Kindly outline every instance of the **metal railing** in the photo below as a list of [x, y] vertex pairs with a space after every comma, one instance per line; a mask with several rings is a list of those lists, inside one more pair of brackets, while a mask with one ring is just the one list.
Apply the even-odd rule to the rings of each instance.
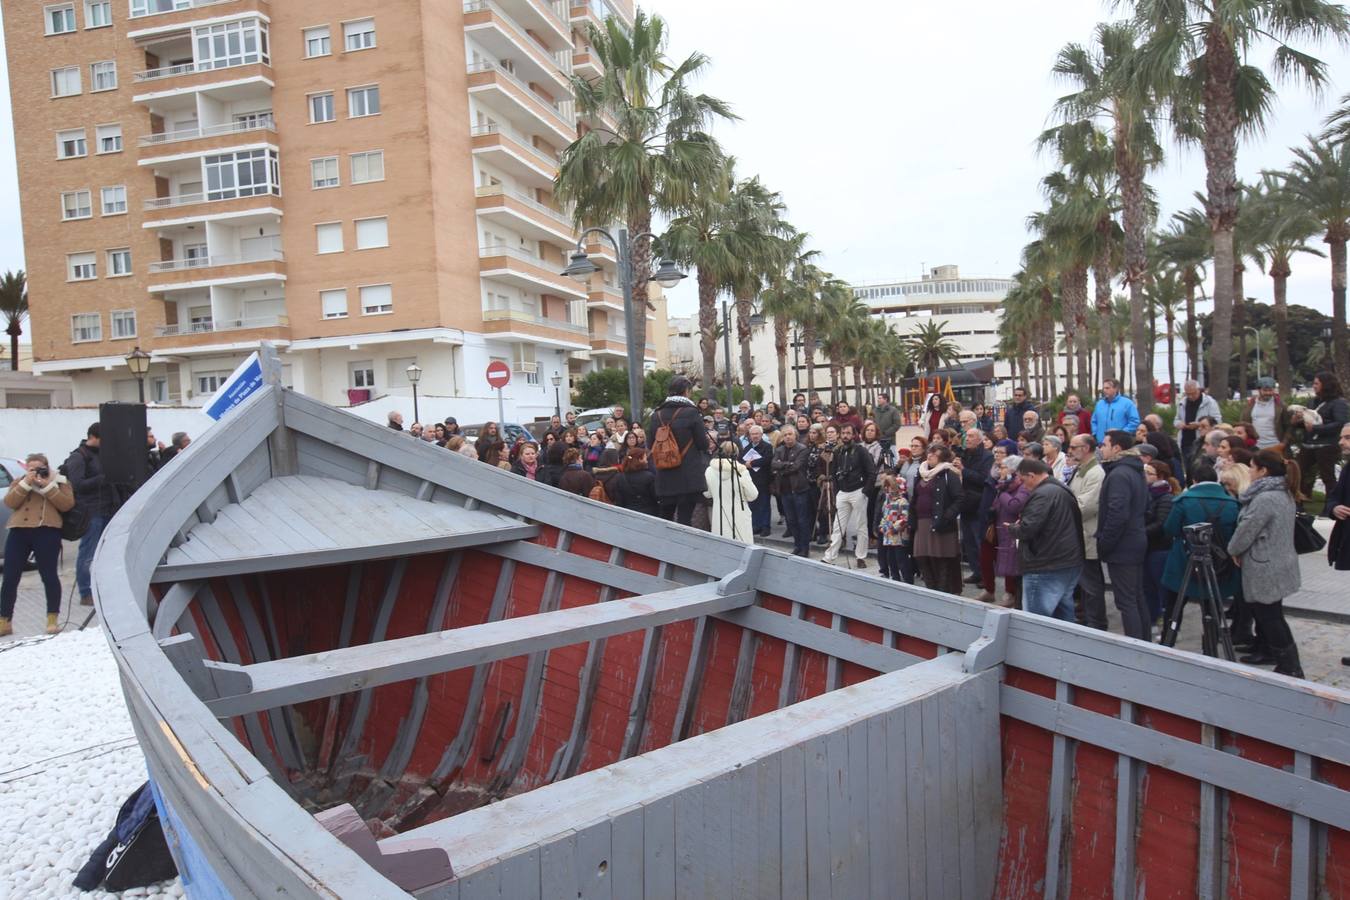
[[513, 73], [491, 61], [483, 61], [476, 63], [470, 63], [467, 68], [467, 74], [471, 75], [481, 73], [495, 73], [525, 93], [528, 98], [537, 102], [540, 106], [551, 114], [569, 131], [575, 131], [575, 123], [569, 121], [556, 103], [534, 92]]
[[213, 198], [209, 198], [203, 193], [182, 194], [156, 198], [144, 201], [144, 210], [149, 211], [183, 206], [206, 202], [217, 202], [254, 197], [259, 198], [267, 198], [279, 196], [279, 189], [274, 188], [269, 191], [261, 191], [251, 194], [237, 194], [233, 196]]
[[565, 321], [548, 318], [542, 315], [527, 310], [508, 308], [509, 309], [483, 310], [482, 317], [484, 322], [501, 321], [522, 322], [551, 328], [581, 335], [588, 335], [588, 330], [587, 326]]
[[151, 274], [180, 271], [203, 268], [247, 264], [258, 262], [284, 262], [284, 253], [279, 249], [261, 255], [244, 257], [213, 256], [165, 260], [151, 263], [149, 270]]
[[531, 144], [527, 138], [512, 129], [504, 127], [499, 124], [489, 124], [485, 125], [475, 126], [470, 130], [473, 136], [491, 135], [495, 134], [510, 140], [523, 148], [534, 156], [548, 168], [556, 168], [559, 164], [558, 158], [547, 151]]
[[570, 51], [551, 51], [533, 39], [527, 30], [522, 26], [493, 0], [466, 0], [463, 10], [465, 14], [477, 12], [490, 12], [498, 17], [515, 32], [512, 40], [525, 51], [535, 56], [537, 62], [541, 62], [547, 71], [549, 62], [557, 69], [562, 83], [567, 84], [569, 91], [568, 77], [570, 73]]
[[479, 253], [481, 258], [487, 258], [499, 256], [508, 256], [552, 272], [551, 266], [562, 266], [563, 263], [551, 263], [536, 255], [516, 247], [512, 247], [504, 245], [488, 245], [480, 247]]
[[563, 227], [566, 232], [571, 233], [575, 232], [574, 224], [566, 213], [549, 206], [519, 191], [509, 190], [500, 185], [482, 186], [476, 189], [476, 197], [493, 197], [500, 196], [509, 198], [526, 206], [552, 219]]
[[157, 326], [155, 330], [156, 336], [163, 337], [179, 336], [193, 334], [225, 332], [274, 327], [289, 327], [289, 321], [286, 315], [233, 319]]
[[270, 65], [270, 59], [263, 57], [261, 53], [257, 53], [239, 62], [221, 64], [217, 61], [207, 61], [178, 64], [135, 73], [133, 77], [135, 82], [146, 82], [200, 72], [218, 71], [259, 64]]
[[139, 138], [140, 146], [151, 146], [230, 134], [244, 133], [261, 130], [276, 132], [275, 121], [271, 113], [251, 120], [173, 131], [148, 134]]
[[129, 16], [133, 19], [141, 19], [163, 14], [234, 2], [239, 0], [157, 0], [157, 2], [147, 3], [147, 8], [145, 12], [137, 13], [133, 10]]

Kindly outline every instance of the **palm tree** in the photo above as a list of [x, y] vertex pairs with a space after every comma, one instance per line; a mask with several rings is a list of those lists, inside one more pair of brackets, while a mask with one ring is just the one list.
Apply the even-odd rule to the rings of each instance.
[[[592, 25], [588, 29], [589, 40], [602, 65], [604, 76], [591, 80], [573, 75], [573, 86], [579, 110], [596, 122], [607, 116], [615, 123], [613, 132], [604, 127], [588, 131], [562, 151], [554, 194], [565, 203], [573, 203], [576, 224], [622, 221], [634, 236], [651, 231], [653, 211], [674, 213], [687, 208], [708, 182], [717, 181], [720, 153], [715, 140], [706, 132], [714, 118], [735, 119], [727, 104], [717, 98], [691, 92], [688, 82], [707, 65], [707, 57], [696, 52], [674, 66], [665, 55], [667, 37], [664, 19], [637, 10], [632, 28], [627, 30], [612, 16], [602, 29]], [[647, 240], [636, 240], [630, 250], [634, 297], [646, 298], [652, 252]]]
[[1151, 221], [1145, 178], [1149, 170], [1159, 165], [1164, 157], [1154, 128], [1159, 108], [1155, 91], [1140, 77], [1136, 26], [1127, 22], [1098, 24], [1092, 49], [1073, 42], [1060, 50], [1053, 72], [1074, 84], [1078, 91], [1057, 100], [1054, 113], [1064, 122], [1075, 123], [1103, 120], [1111, 122], [1111, 146], [1121, 199], [1124, 246], [1124, 281], [1130, 295], [1130, 332], [1135, 351], [1136, 383], [1141, 392], [1151, 383], [1145, 339], [1145, 314], [1144, 281], [1147, 269], [1146, 241]]
[[844, 371], [860, 332], [861, 323], [869, 314], [867, 307], [842, 280], [831, 277], [822, 284], [818, 304], [820, 327], [820, 335], [829, 363], [831, 382], [831, 401], [836, 402], [841, 399], [845, 383]]
[[944, 333], [945, 322], [935, 322], [930, 320], [919, 325], [919, 327], [905, 335], [903, 339], [913, 364], [919, 371], [929, 372], [960, 362], [960, 346]]
[[1196, 292], [1204, 283], [1206, 261], [1211, 257], [1212, 232], [1202, 211], [1194, 208], [1174, 215], [1168, 229], [1158, 235], [1158, 255], [1169, 268], [1178, 272], [1186, 299], [1186, 345], [1188, 378], [1198, 378], [1199, 371], [1200, 347], [1196, 324]]
[[800, 281], [801, 303], [798, 309], [798, 317], [802, 330], [801, 337], [807, 375], [808, 394], [815, 391], [815, 354], [820, 331], [824, 321], [820, 295], [823, 286], [830, 276], [811, 261], [798, 265], [798, 277]]
[[[1150, 281], [1150, 300], [1155, 313], [1161, 313], [1164, 319], [1167, 350], [1168, 384], [1174, 386], [1178, 384], [1176, 376], [1175, 357], [1176, 316], [1186, 298], [1182, 269], [1166, 267], [1154, 273]], [[1150, 381], [1152, 372], [1150, 367]]]
[[1294, 159], [1286, 173], [1274, 173], [1289, 196], [1290, 202], [1300, 207], [1318, 223], [1318, 229], [1324, 232], [1323, 241], [1328, 244], [1332, 268], [1332, 331], [1333, 363], [1341, 380], [1350, 379], [1350, 345], [1347, 341], [1346, 300], [1347, 270], [1347, 242], [1350, 238], [1350, 153], [1345, 142], [1330, 145], [1310, 139], [1309, 146], [1293, 149]]
[[1309, 253], [1320, 257], [1325, 255], [1305, 241], [1319, 230], [1319, 221], [1282, 186], [1280, 174], [1267, 172], [1249, 195], [1248, 207], [1253, 217], [1252, 240], [1258, 262], [1271, 278], [1273, 284], [1276, 367], [1275, 378], [1281, 390], [1288, 391], [1292, 388], [1292, 375], [1289, 351], [1287, 281], [1292, 272], [1290, 259], [1298, 253]]
[[740, 266], [731, 279], [731, 287], [735, 299], [742, 380], [748, 391], [754, 379], [751, 345], [751, 318], [756, 297], [786, 264], [784, 236], [791, 230], [782, 217], [785, 207], [778, 193], [769, 191], [756, 177], [737, 183], [728, 207], [728, 214], [735, 224], [734, 229], [743, 236]]
[[1316, 0], [1124, 0], [1133, 6], [1136, 22], [1148, 39], [1142, 51], [1141, 72], [1146, 83], [1164, 85], [1180, 138], [1201, 143], [1207, 170], [1205, 212], [1213, 234], [1215, 287], [1209, 383], [1226, 392], [1233, 335], [1231, 317], [1236, 294], [1232, 274], [1235, 268], [1234, 233], [1238, 217], [1237, 142], [1239, 132], [1259, 133], [1274, 101], [1274, 88], [1261, 68], [1244, 62], [1260, 41], [1274, 42], [1272, 69], [1278, 75], [1299, 78], [1317, 90], [1327, 82], [1326, 63], [1289, 45], [1291, 41], [1342, 39], [1350, 32], [1350, 19], [1340, 3]]
[[805, 251], [804, 247], [809, 236], [804, 232], [791, 231], [782, 240], [782, 266], [770, 279], [768, 288], [760, 295], [760, 308], [763, 314], [773, 318], [775, 350], [778, 360], [778, 381], [781, 393], [781, 402], [784, 407], [789, 405], [787, 375], [788, 333], [791, 326], [801, 321], [810, 302], [809, 295], [801, 280], [803, 269], [817, 255], [817, 251]]
[[0, 314], [6, 322], [6, 333], [10, 336], [11, 354], [11, 369], [16, 372], [19, 368], [19, 338], [22, 333], [22, 324], [29, 310], [25, 270], [19, 270], [15, 272], [6, 272], [0, 279]]

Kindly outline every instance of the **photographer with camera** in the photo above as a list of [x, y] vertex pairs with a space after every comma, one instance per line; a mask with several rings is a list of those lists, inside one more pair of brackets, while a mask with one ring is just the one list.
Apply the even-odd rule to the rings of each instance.
[[[1213, 527], [1212, 544], [1221, 548], [1226, 547], [1236, 529], [1240, 506], [1237, 500], [1219, 483], [1215, 468], [1206, 464], [1198, 464], [1190, 470], [1194, 485], [1175, 498], [1167, 518], [1163, 524], [1163, 533], [1173, 540], [1163, 571], [1164, 611], [1169, 610], [1188, 570], [1190, 551], [1182, 538], [1184, 528], [1206, 522]], [[1221, 598], [1238, 597], [1241, 592], [1240, 573], [1230, 561], [1219, 557], [1213, 565]], [[1204, 584], [1198, 580], [1191, 580], [1187, 586], [1187, 599], [1197, 600], [1203, 598]], [[1243, 634], [1241, 623], [1235, 623], [1233, 639], [1235, 644], [1254, 641], [1250, 632]]]
[[53, 472], [45, 454], [33, 453], [26, 457], [27, 474], [11, 484], [4, 498], [5, 505], [14, 511], [9, 518], [5, 549], [6, 564], [0, 586], [0, 637], [12, 634], [12, 617], [17, 598], [18, 585], [30, 552], [35, 556], [39, 573], [45, 589], [48, 634], [58, 634], [57, 618], [60, 610], [61, 590], [57, 567], [61, 547], [62, 514], [74, 507], [75, 499], [71, 485], [62, 474]]

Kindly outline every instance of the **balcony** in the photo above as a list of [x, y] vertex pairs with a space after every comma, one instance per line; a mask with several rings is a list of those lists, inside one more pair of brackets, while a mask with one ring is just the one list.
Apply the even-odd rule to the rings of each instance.
[[610, 335], [590, 338], [590, 348], [593, 356], [609, 356], [627, 358], [627, 346], [624, 338]]
[[575, 243], [577, 236], [572, 220], [565, 214], [520, 192], [508, 190], [499, 185], [477, 188], [476, 209], [480, 217], [497, 222], [530, 239], [562, 242], [570, 246]]
[[240, 257], [216, 256], [169, 260], [154, 262], [149, 267], [150, 283], [147, 291], [154, 293], [198, 288], [212, 285], [236, 282], [284, 281], [287, 275], [284, 255], [279, 249], [264, 256]]
[[129, 19], [128, 37], [137, 40], [171, 31], [207, 17], [233, 16], [255, 12], [270, 15], [270, 3], [266, 0], [146, 0], [147, 12], [132, 15]]
[[281, 195], [265, 192], [249, 196], [228, 197], [219, 199], [208, 199], [206, 194], [196, 193], [174, 195], [147, 200], [144, 204], [145, 215], [142, 224], [144, 228], [156, 228], [182, 221], [194, 221], [217, 217], [230, 218], [246, 214], [260, 212], [281, 215]]
[[529, 122], [532, 127], [525, 130], [538, 129], [542, 132], [556, 138], [563, 144], [569, 144], [576, 139], [575, 121], [568, 118], [556, 103], [552, 103], [529, 89], [527, 85], [511, 73], [490, 62], [479, 62], [468, 65], [468, 89], [470, 93], [482, 95], [507, 118], [518, 119]]
[[288, 315], [263, 317], [174, 324], [155, 327], [156, 344], [154, 349], [159, 352], [172, 351], [180, 352], [203, 348], [213, 348], [221, 344], [236, 344], [270, 339], [290, 341], [290, 329]]
[[273, 71], [269, 61], [254, 60], [237, 64], [223, 66], [208, 62], [173, 65], [135, 73], [134, 79], [137, 92], [133, 97], [133, 102], [142, 103], [150, 101], [167, 93], [178, 93], [215, 86], [229, 85], [234, 86], [251, 83], [274, 87]]
[[575, 24], [593, 24], [597, 27], [603, 29], [605, 20], [611, 15], [615, 16], [626, 28], [631, 28], [633, 23], [633, 16], [627, 9], [615, 3], [604, 0], [569, 0], [569, 13], [571, 22]]
[[505, 338], [513, 338], [550, 345], [556, 345], [564, 349], [586, 349], [588, 345], [588, 330], [586, 326], [560, 320], [551, 319], [529, 310], [509, 309], [483, 310], [482, 315], [484, 333]]
[[559, 163], [558, 159], [546, 150], [535, 146], [521, 134], [501, 124], [490, 124], [475, 127], [471, 130], [473, 154], [481, 157], [524, 183], [538, 187], [551, 188]]
[[511, 59], [527, 80], [537, 80], [560, 93], [571, 96], [570, 69], [570, 39], [558, 42], [567, 46], [566, 50], [551, 51], [546, 49], [493, 0], [469, 0], [464, 5], [464, 31], [497, 59]]
[[593, 279], [588, 295], [588, 306], [593, 309], [602, 309], [622, 315], [624, 311], [624, 300], [622, 292], [618, 287], [605, 284]]
[[565, 9], [562, 13], [555, 10], [555, 0], [495, 0], [500, 7], [517, 22], [534, 32], [557, 38], [560, 45], [571, 46], [571, 29]]
[[178, 156], [227, 149], [243, 143], [261, 140], [264, 136], [275, 137], [276, 131], [275, 121], [270, 114], [245, 121], [167, 132], [154, 133], [141, 136], [138, 141], [138, 165], [151, 165], [167, 156]]
[[559, 274], [563, 263], [547, 261], [518, 248], [496, 245], [480, 248], [480, 275], [512, 284], [534, 292], [544, 292], [571, 299], [586, 299], [587, 295], [580, 285], [567, 276]]
[[603, 76], [603, 67], [592, 47], [574, 51], [572, 62], [574, 73], [587, 79], [597, 79]]

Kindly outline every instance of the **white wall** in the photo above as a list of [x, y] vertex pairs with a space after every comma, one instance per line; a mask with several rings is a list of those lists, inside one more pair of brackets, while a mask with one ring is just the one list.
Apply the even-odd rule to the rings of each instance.
[[[37, 410], [19, 409], [0, 409], [0, 456], [22, 459], [30, 452], [44, 452], [53, 464], [59, 465], [85, 436], [89, 425], [98, 419], [98, 410], [94, 408]], [[167, 445], [173, 432], [185, 431], [195, 440], [214, 422], [199, 410], [174, 407], [152, 407], [147, 410], [147, 422], [157, 437]]]

